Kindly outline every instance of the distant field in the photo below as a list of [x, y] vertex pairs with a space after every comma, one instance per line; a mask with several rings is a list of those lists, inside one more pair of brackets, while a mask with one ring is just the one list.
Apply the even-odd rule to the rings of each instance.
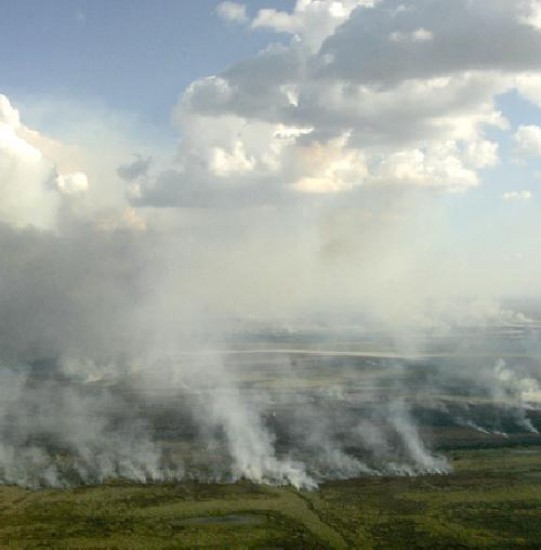
[[[479, 334], [462, 339], [430, 341], [426, 354], [397, 354], [386, 349], [378, 337], [352, 351], [346, 343], [338, 348], [310, 345], [318, 339], [278, 338], [269, 346], [238, 349], [220, 356], [221, 378], [175, 385], [175, 376], [193, 356], [185, 353], [165, 376], [145, 376], [145, 371], [131, 373], [133, 379], [67, 380], [52, 364], [29, 366], [30, 388], [51, 388], [50, 396], [68, 393], [113, 404], [104, 414], [95, 406], [79, 419], [77, 435], [98, 419], [113, 430], [96, 439], [89, 461], [80, 461], [80, 447], [56, 427], [67, 416], [43, 407], [47, 427], [27, 432], [22, 451], [32, 444], [43, 450], [46, 464], [58, 468], [58, 483], [79, 487], [34, 490], [0, 485], [0, 548], [123, 548], [132, 549], [175, 548], [360, 548], [403, 549], [492, 548], [541, 548], [541, 407], [539, 379], [541, 353], [522, 353], [541, 340], [538, 329], [531, 337], [520, 333], [521, 339]], [[135, 420], [143, 422], [150, 442], [159, 451], [165, 467], [181, 464], [184, 482], [139, 484], [123, 479], [98, 485], [101, 480], [117, 476], [115, 469], [103, 477], [99, 468], [86, 478], [77, 477], [80, 470], [103, 462]], [[296, 459], [314, 480], [323, 481], [315, 491], [250, 483], [209, 483], [201, 480], [246, 479], [251, 469], [234, 471], [247, 448], [247, 465], [260, 467], [258, 451], [261, 441], [277, 465]], [[48, 485], [40, 477], [43, 467], [21, 469], [33, 487]], [[207, 404], [219, 399], [213, 424], [201, 421], [209, 416]], [[249, 446], [241, 436], [249, 428], [256, 444]], [[286, 479], [268, 471], [258, 480]], [[446, 457], [453, 473], [438, 476], [427, 472], [447, 471]], [[424, 475], [397, 477], [395, 472], [414, 472]], [[12, 470], [16, 472], [22, 457], [16, 453]], [[127, 457], [138, 457], [129, 444]]]
[[541, 548], [541, 447], [518, 447], [513, 448], [453, 451], [448, 453], [454, 468], [452, 475], [438, 476], [365, 478], [324, 483], [317, 491], [298, 491], [290, 487], [270, 487], [241, 482], [229, 485], [187, 483], [175, 484], [145, 485], [117, 482], [106, 485], [65, 490], [46, 490], [34, 491], [11, 487], [0, 487], [0, 546], [6, 548], [348, 548]]

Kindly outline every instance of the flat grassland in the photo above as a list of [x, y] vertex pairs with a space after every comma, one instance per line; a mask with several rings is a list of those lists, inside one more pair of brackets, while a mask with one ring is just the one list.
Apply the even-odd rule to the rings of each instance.
[[541, 548], [541, 447], [517, 447], [510, 448], [453, 451], [448, 453], [454, 468], [454, 474], [438, 476], [365, 478], [325, 483], [316, 491], [299, 491], [289, 487], [271, 487], [242, 482], [234, 484], [206, 484], [192, 483], [144, 485], [119, 482], [93, 487], [33, 491], [14, 487], [0, 487], [0, 548], [127, 548], [131, 549], [178, 548], [451, 548]]

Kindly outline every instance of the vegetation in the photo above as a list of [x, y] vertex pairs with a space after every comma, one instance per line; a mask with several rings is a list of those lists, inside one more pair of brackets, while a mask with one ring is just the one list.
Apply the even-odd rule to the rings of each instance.
[[541, 548], [541, 448], [524, 448], [466, 450], [450, 453], [455, 471], [452, 475], [409, 478], [386, 477], [349, 480], [326, 483], [316, 491], [298, 491], [290, 487], [265, 487], [242, 482], [230, 485], [187, 483], [141, 486], [116, 481], [102, 486], [71, 489], [30, 491], [14, 487], [0, 487], [0, 547], [8, 548], [327, 548]]

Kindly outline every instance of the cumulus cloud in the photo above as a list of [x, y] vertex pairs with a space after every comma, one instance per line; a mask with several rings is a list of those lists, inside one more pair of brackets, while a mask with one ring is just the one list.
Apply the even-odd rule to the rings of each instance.
[[520, 191], [507, 192], [502, 195], [503, 200], [508, 201], [529, 201], [532, 197], [532, 192], [525, 190]]
[[76, 195], [88, 191], [89, 186], [86, 174], [79, 172], [75, 172], [75, 173], [63, 175], [60, 174], [56, 176], [55, 181], [58, 190], [62, 193], [68, 195]]
[[12, 106], [9, 100], [3, 93], [0, 97], [0, 123], [9, 125], [10, 127], [17, 128], [20, 124], [20, 119], [18, 111]]
[[246, 11], [246, 6], [242, 4], [236, 2], [228, 1], [224, 1], [219, 4], [216, 9], [216, 13], [222, 18], [227, 21], [235, 22], [240, 23], [246, 22], [248, 19]]
[[541, 29], [541, 2], [538, 0], [525, 0], [521, 3], [522, 13], [521, 20], [526, 24], [531, 26], [537, 29]]
[[535, 3], [512, 3], [502, 0], [488, 4], [479, 0], [450, 2], [422, 0], [407, 6], [397, 0], [368, 1], [364, 0], [299, 0], [289, 12], [268, 8], [260, 10], [250, 23], [253, 29], [263, 28], [291, 36], [289, 43], [272, 44], [254, 57], [241, 61], [221, 73], [195, 81], [184, 91], [172, 115], [183, 137], [176, 168], [136, 187], [137, 204], [162, 204], [168, 200], [181, 202], [197, 195], [197, 204], [216, 204], [229, 195], [229, 202], [277, 202], [298, 195], [349, 193], [362, 186], [379, 185], [416, 186], [462, 192], [481, 183], [480, 170], [496, 166], [500, 160], [498, 148], [490, 130], [509, 131], [509, 124], [498, 106], [498, 97], [515, 89], [526, 99], [541, 104], [539, 89], [541, 34], [531, 21]]
[[[446, 281], [446, 268], [434, 269], [424, 231], [439, 240], [443, 230], [439, 220], [419, 224], [420, 211], [442, 193], [462, 193], [481, 185], [487, 171], [503, 161], [495, 135], [513, 136], [510, 125], [499, 106], [499, 96], [514, 90], [532, 102], [536, 96], [540, 61], [528, 50], [540, 40], [538, 30], [524, 22], [524, 6], [498, 0], [489, 7], [481, 1], [460, 1], [452, 6], [442, 0], [422, 1], [406, 6], [392, 0], [377, 2], [298, 1], [288, 13], [270, 9], [258, 11], [251, 26], [292, 35], [288, 43], [275, 44], [217, 74], [194, 81], [181, 95], [172, 116], [183, 138], [175, 164], [153, 176], [135, 180], [131, 196], [135, 205], [199, 209], [210, 208], [214, 217], [221, 211], [245, 210], [254, 214], [253, 225], [262, 228], [261, 211], [278, 206], [289, 209], [305, 222], [291, 228], [308, 255], [296, 267], [300, 303], [316, 303], [318, 298], [331, 294], [333, 277], [338, 277], [345, 303], [364, 303], [384, 319], [423, 318], [419, 304], [432, 297], [472, 291], [472, 282], [483, 279], [484, 270], [472, 264], [470, 273], [464, 254], [460, 278], [453, 267], [458, 258], [449, 252], [448, 273], [453, 273], [453, 285]], [[500, 56], [495, 44], [498, 35], [509, 41], [510, 53]], [[421, 291], [417, 282], [428, 274], [438, 282]], [[508, 285], [508, 273], [501, 269], [501, 279], [492, 279], [495, 289]], [[478, 28], [491, 28], [490, 36], [477, 42]], [[267, 266], [268, 273], [276, 273], [283, 260]], [[387, 290], [388, 273], [393, 273], [394, 292]], [[300, 282], [308, 264], [313, 275]], [[371, 240], [386, 244], [387, 256]], [[493, 251], [490, 262], [499, 263], [498, 251]], [[440, 14], [453, 15], [448, 24]]]
[[86, 175], [80, 172], [61, 174], [57, 171], [54, 162], [43, 153], [39, 146], [43, 145], [46, 150], [49, 144], [46, 138], [25, 126], [21, 122], [18, 110], [13, 107], [6, 95], [0, 95], [0, 191], [2, 195], [0, 206], [0, 221], [19, 227], [30, 225], [42, 228], [53, 228], [57, 222], [57, 216], [63, 203], [63, 196], [81, 194], [88, 190], [88, 181]]
[[316, 51], [327, 37], [332, 35], [336, 29], [343, 23], [357, 7], [373, 7], [379, 0], [344, 0], [338, 1], [332, 0], [299, 0], [291, 13], [272, 9], [261, 9], [252, 22], [252, 28], [265, 28], [280, 33], [292, 34], [300, 39], [305, 47]]
[[[330, 60], [321, 67], [321, 76], [345, 79], [354, 82], [390, 84], [407, 78], [428, 78], [450, 75], [467, 71], [517, 71], [541, 68], [541, 63], [536, 53], [541, 46], [541, 34], [536, 29], [524, 24], [522, 20], [524, 11], [519, 2], [496, 0], [488, 4], [479, 0], [458, 0], [451, 3], [442, 1], [418, 0], [410, 10], [397, 10], [402, 3], [398, 0], [387, 0], [372, 10], [355, 11], [349, 19], [326, 41], [321, 50], [319, 57]], [[402, 41], [390, 41], [386, 38], [396, 32], [401, 36], [412, 36], [420, 29], [428, 29], [433, 37], [430, 41], [412, 41], [409, 47]], [[478, 31], [487, 28], [487, 33]], [[354, 57], [352, 51], [358, 52]]]
[[149, 157], [145, 158], [140, 155], [137, 155], [135, 160], [130, 163], [120, 165], [117, 169], [117, 173], [123, 180], [131, 182], [139, 178], [147, 175], [153, 158]]
[[541, 127], [534, 125], [526, 125], [524, 126], [520, 126], [514, 136], [515, 148], [515, 154], [520, 157], [541, 157]]
[[516, 87], [521, 95], [532, 103], [541, 108], [541, 74], [529, 72], [516, 77]]
[[421, 27], [411, 32], [405, 32], [395, 31], [391, 33], [389, 37], [391, 41], [398, 42], [425, 42], [433, 40], [433, 33], [430, 31]]

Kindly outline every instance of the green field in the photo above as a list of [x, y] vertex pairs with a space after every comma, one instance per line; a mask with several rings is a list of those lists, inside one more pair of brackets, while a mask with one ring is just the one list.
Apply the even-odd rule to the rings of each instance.
[[243, 483], [218, 485], [193, 483], [146, 485], [118, 482], [95, 487], [31, 491], [15, 487], [0, 487], [0, 544], [2, 548], [340, 548], [541, 548], [541, 448], [524, 448], [456, 451], [449, 454], [455, 471], [452, 475], [408, 478], [387, 477], [359, 479], [324, 483], [317, 491], [298, 491], [290, 487], [272, 487]]

